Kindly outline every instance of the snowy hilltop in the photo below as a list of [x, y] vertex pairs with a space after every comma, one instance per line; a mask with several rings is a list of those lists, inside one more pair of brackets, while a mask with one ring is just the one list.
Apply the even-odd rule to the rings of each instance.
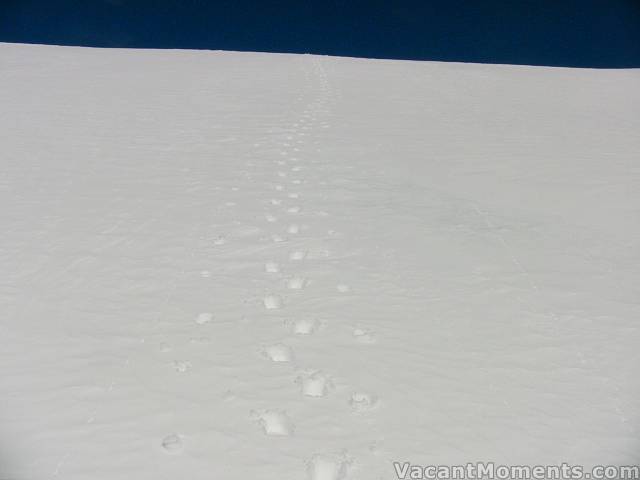
[[460, 465], [479, 461], [513, 465], [629, 465], [640, 461], [640, 164], [640, 70], [593, 70], [377, 60], [260, 53], [99, 49], [1, 44], [0, 134], [2, 182], [0, 376], [0, 478], [16, 480], [64, 479], [393, 480], [410, 465]]

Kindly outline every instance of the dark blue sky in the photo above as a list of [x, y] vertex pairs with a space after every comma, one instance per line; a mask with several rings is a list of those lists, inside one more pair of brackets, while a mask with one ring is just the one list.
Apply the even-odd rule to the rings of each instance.
[[589, 67], [640, 67], [640, 0], [455, 0], [423, 1], [331, 0], [318, 1], [176, 0], [0, 0], [0, 41], [109, 47], [214, 49], [310, 53], [366, 57]]

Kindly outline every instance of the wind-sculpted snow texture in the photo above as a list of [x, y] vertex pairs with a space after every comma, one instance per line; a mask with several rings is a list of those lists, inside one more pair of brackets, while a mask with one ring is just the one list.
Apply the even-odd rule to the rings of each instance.
[[2, 44], [0, 50], [1, 264], [0, 317], [0, 479], [78, 479], [378, 480], [395, 478], [392, 461], [439, 465], [482, 461], [509, 464], [629, 464], [640, 460], [640, 72], [392, 61], [233, 52], [112, 50]]

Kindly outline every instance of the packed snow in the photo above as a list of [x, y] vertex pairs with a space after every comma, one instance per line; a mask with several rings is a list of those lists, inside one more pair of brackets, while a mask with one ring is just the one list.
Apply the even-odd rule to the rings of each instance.
[[507, 464], [635, 464], [640, 455], [640, 70], [596, 70], [376, 60], [259, 53], [98, 49], [0, 44], [1, 272], [0, 478], [15, 480], [66, 479], [388, 480], [396, 478], [393, 462], [456, 465], [479, 461]]

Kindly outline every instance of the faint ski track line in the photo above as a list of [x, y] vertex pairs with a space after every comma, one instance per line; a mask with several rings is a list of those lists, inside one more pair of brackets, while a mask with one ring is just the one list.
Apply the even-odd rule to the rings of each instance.
[[500, 242], [503, 246], [509, 257], [512, 262], [525, 277], [531, 288], [536, 291], [539, 290], [537, 285], [531, 278], [529, 273], [515, 255], [512, 248], [500, 233], [496, 226], [491, 221], [489, 214], [480, 209], [474, 202], [473, 207], [476, 212], [483, 220], [489, 228], [496, 232], [496, 235]]
[[[511, 261], [526, 279], [529, 286], [537, 295], [541, 292], [538, 286], [532, 278], [529, 272], [515, 255], [514, 250], [491, 220], [489, 213], [484, 211], [475, 203], [471, 204], [475, 211], [483, 220], [488, 227], [495, 232], [496, 237], [497, 237]], [[542, 312], [550, 316], [554, 320], [554, 324], [552, 328], [557, 329], [558, 317], [552, 310], [543, 307]], [[534, 311], [539, 310], [536, 306], [527, 301], [524, 303]]]
[[[73, 449], [62, 456], [58, 462], [52, 475], [52, 479], [58, 477], [62, 468], [67, 462], [68, 458], [72, 458]], [[109, 243], [105, 246], [99, 247], [92, 253], [102, 253], [124, 242], [130, 241], [130, 238], [120, 239]], [[145, 221], [134, 229], [134, 233], [138, 233], [144, 229], [148, 225], [152, 224], [159, 217], [155, 217]], [[86, 423], [93, 423], [96, 419], [101, 408], [99, 405], [93, 412], [91, 416], [86, 421]], [[57, 272], [58, 274], [55, 278], [59, 278], [61, 274], [65, 273], [71, 269], [74, 265], [69, 265], [61, 272]], [[114, 378], [111, 378], [107, 393], [112, 391], [115, 384]], [[129, 358], [127, 358], [125, 362], [125, 366], [129, 366]], [[115, 223], [118, 225], [123, 222], [119, 221]]]

